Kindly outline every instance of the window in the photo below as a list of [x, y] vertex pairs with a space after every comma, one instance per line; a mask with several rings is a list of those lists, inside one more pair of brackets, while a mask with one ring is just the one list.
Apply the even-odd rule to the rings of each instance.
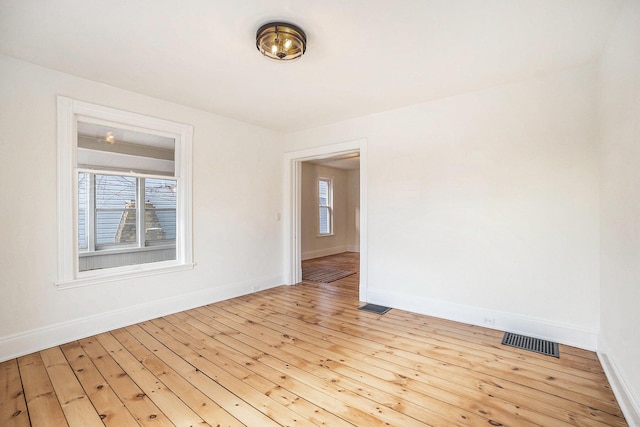
[[126, 277], [153, 274], [159, 271], [192, 268], [191, 237], [191, 126], [161, 120], [59, 97], [58, 102], [58, 152], [59, 268], [58, 287], [69, 287]]
[[319, 235], [333, 235], [333, 196], [332, 179], [328, 178], [318, 178], [318, 194], [319, 216]]

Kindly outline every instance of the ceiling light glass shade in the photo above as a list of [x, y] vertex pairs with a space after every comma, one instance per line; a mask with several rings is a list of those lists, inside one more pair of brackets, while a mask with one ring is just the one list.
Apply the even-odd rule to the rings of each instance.
[[280, 22], [274, 22], [263, 25], [259, 28], [256, 34], [256, 47], [262, 54], [270, 58], [281, 61], [291, 61], [299, 58], [306, 52], [306, 35], [300, 28], [294, 25]]

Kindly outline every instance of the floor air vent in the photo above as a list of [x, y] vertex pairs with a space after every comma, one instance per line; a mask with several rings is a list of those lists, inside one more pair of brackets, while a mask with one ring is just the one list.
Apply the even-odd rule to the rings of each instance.
[[544, 340], [506, 332], [503, 337], [502, 344], [535, 352], [559, 358], [559, 348], [558, 344], [553, 342]]
[[360, 310], [372, 312], [378, 314], [384, 314], [390, 310], [392, 308], [383, 306], [368, 303], [358, 308]]

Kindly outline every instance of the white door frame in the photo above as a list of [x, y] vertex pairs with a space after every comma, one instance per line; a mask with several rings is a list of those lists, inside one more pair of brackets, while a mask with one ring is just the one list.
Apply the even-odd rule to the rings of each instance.
[[302, 280], [301, 265], [301, 243], [300, 239], [301, 229], [301, 162], [311, 160], [327, 158], [342, 154], [360, 152], [360, 272], [359, 299], [367, 302], [367, 251], [368, 247], [367, 242], [367, 142], [364, 138], [359, 140], [317, 147], [285, 153], [284, 168], [285, 172], [284, 179], [284, 186], [285, 204], [284, 208], [285, 246], [284, 261], [285, 283], [289, 285], [298, 283]]

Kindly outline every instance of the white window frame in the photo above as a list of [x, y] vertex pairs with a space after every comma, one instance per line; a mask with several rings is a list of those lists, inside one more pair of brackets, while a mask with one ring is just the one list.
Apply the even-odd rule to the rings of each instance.
[[[317, 237], [324, 237], [333, 236], [334, 232], [333, 201], [333, 178], [319, 176], [316, 183], [316, 187], [317, 205], [318, 207], [316, 211], [317, 215], [317, 222], [316, 220], [318, 230]], [[320, 227], [320, 213], [319, 215], [320, 208], [328, 208], [329, 214], [329, 233], [322, 233]], [[319, 185], [321, 181], [328, 182], [328, 206], [320, 205]]]
[[[58, 149], [58, 167], [57, 172], [58, 194], [58, 272], [56, 285], [59, 289], [63, 289], [174, 271], [193, 269], [192, 228], [192, 149], [193, 127], [188, 125], [89, 103], [58, 95], [57, 99], [58, 127], [57, 139]], [[178, 188], [176, 212], [176, 259], [173, 260], [79, 272], [78, 263], [79, 254], [77, 220], [77, 170], [77, 124], [78, 120], [85, 121], [110, 122], [121, 128], [137, 130], [171, 137], [175, 139], [175, 175], [170, 179], [176, 179]], [[140, 174], [142, 178], [148, 175]], [[127, 173], [134, 176], [139, 174]]]

